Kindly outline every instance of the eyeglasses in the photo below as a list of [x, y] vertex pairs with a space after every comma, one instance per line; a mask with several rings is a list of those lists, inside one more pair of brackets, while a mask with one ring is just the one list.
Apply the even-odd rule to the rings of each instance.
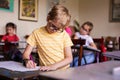
[[49, 28], [54, 31], [57, 32], [55, 31], [62, 32], [63, 32], [63, 29], [56, 27], [52, 22], [48, 23], [50, 24], [50, 27]]
[[58, 31], [60, 29], [58, 28], [53, 24], [51, 24], [50, 29], [53, 30]]

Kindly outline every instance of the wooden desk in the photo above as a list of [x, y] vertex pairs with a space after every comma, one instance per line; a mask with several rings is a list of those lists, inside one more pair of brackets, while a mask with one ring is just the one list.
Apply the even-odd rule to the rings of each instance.
[[83, 66], [76, 67], [67, 69], [67, 70], [52, 71], [50, 72], [41, 72], [40, 75], [44, 77], [53, 78], [57, 80], [120, 80], [120, 76], [117, 76], [113, 75], [112, 71], [113, 69], [114, 68], [119, 66], [120, 68], [120, 62], [118, 61], [107, 61], [109, 62], [105, 62], [99, 63], [91, 64]]
[[120, 76], [116, 76], [112, 74], [112, 72], [113, 68], [118, 67], [120, 67], [120, 61], [109, 61], [107, 62], [100, 63], [85, 65], [86, 66], [82, 66], [66, 69], [68, 70], [64, 70], [54, 71], [48, 72], [32, 71], [22, 72], [16, 71], [12, 71], [7, 69], [1, 68], [0, 69], [0, 79], [3, 80], [33, 80], [30, 78], [37, 77], [39, 76], [38, 80], [81, 80], [79, 79], [84, 80], [120, 80]]
[[107, 57], [112, 58], [112, 60], [116, 59], [120, 59], [120, 51], [114, 51], [110, 52], [106, 52], [102, 54]]
[[[89, 46], [83, 46], [83, 48], [84, 50], [89, 50], [94, 52], [97, 52], [100, 53], [102, 51], [98, 49], [96, 49]], [[80, 46], [75, 46], [74, 48], [76, 49], [79, 49], [80, 48]], [[72, 48], [73, 48], [73, 47]]]

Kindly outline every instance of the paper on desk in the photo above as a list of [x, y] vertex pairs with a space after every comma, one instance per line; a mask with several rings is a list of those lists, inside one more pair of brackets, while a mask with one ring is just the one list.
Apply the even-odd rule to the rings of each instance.
[[113, 68], [113, 75], [119, 75], [120, 77], [120, 67], [117, 67]]
[[23, 64], [18, 62], [12, 61], [3, 61], [1, 62], [0, 63], [0, 68], [3, 68], [8, 69], [14, 71], [21, 71], [19, 72], [32, 71], [39, 70], [40, 67], [38, 65], [36, 68], [32, 69], [27, 68], [23, 66]]

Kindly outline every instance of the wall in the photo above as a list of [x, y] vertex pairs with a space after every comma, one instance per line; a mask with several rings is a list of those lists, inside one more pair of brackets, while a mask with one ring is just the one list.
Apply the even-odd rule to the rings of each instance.
[[[94, 24], [94, 28], [91, 34], [93, 37], [110, 36], [108, 35], [115, 36], [120, 36], [120, 23], [109, 22], [109, 0], [60, 0], [60, 3], [67, 7], [69, 10], [72, 16], [72, 20], [70, 24], [73, 25], [73, 23], [72, 23], [74, 19], [78, 20], [80, 23], [81, 24], [86, 21], [92, 21]], [[14, 12], [9, 12], [1, 11], [0, 9], [0, 34], [4, 34], [5, 32], [4, 27], [7, 22], [13, 22], [17, 24], [17, 33], [20, 38], [23, 39], [23, 36], [27, 34], [30, 34], [34, 29], [44, 25], [46, 24], [46, 17], [48, 10], [47, 11], [48, 7], [47, 4], [47, 0], [37, 0], [39, 1], [38, 12], [39, 10], [38, 15], [38, 22], [26, 21], [18, 20], [18, 0], [14, 0]]]
[[17, 26], [17, 35], [21, 38], [19, 39], [23, 39], [23, 36], [27, 34], [30, 34], [34, 29], [44, 25], [46, 24], [46, 20], [47, 10], [47, 5], [46, 7], [47, 1], [45, 0], [37, 0], [39, 1], [38, 12], [39, 10], [38, 15], [38, 22], [27, 21], [19, 20], [18, 19], [18, 14], [19, 10], [18, 12], [18, 7], [19, 3], [18, 5], [18, 0], [14, 0], [14, 12], [12, 12], [0, 11], [0, 34], [4, 34], [5, 33], [5, 29], [4, 28], [7, 22], [14, 22]]
[[[50, 9], [49, 5], [51, 5], [47, 2], [51, 2], [47, 0], [37, 0], [39, 1], [38, 5], [39, 3], [38, 9], [39, 13], [38, 11], [38, 22], [27, 21], [19, 20], [18, 19], [18, 15], [19, 9], [18, 11], [19, 5], [18, 0], [14, 0], [14, 12], [9, 12], [1, 11], [0, 9], [0, 21], [1, 25], [0, 26], [0, 34], [4, 34], [5, 33], [5, 29], [4, 28], [7, 22], [12, 22], [16, 23], [17, 27], [17, 35], [21, 38], [19, 39], [23, 40], [24, 35], [29, 34], [35, 29], [41, 26], [44, 26], [46, 23], [46, 16], [49, 10], [47, 9]], [[68, 0], [70, 1], [66, 0], [59, 0], [61, 4], [65, 5], [69, 10], [72, 16], [72, 20], [77, 19], [79, 19], [79, 0]], [[71, 20], [71, 25], [73, 24]], [[55, 1], [56, 0], [51, 0], [51, 1]], [[72, 5], [74, 6], [71, 6]]]
[[116, 37], [120, 36], [120, 22], [118, 23], [113, 22], [109, 22], [109, 1], [111, 0], [80, 0], [79, 10], [80, 12], [79, 11], [80, 15], [80, 16], [79, 18], [81, 19], [79, 19], [81, 24], [85, 21], [89, 21], [93, 22], [94, 26], [94, 28], [91, 35], [94, 37], [109, 36], [116, 36]]
[[74, 25], [73, 22], [73, 20], [76, 20], [74, 19], [79, 20], [79, 15], [80, 17], [79, 10], [79, 0], [60, 0], [60, 4], [61, 4], [68, 8], [71, 15], [71, 21], [70, 25]]

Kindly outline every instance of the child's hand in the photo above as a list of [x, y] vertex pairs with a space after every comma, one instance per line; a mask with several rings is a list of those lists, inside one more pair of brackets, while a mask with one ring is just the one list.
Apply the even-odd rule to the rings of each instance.
[[55, 66], [51, 65], [52, 66], [40, 66], [40, 71], [51, 71], [56, 70]]
[[31, 60], [30, 60], [26, 63], [26, 67], [29, 68], [35, 68], [37, 64]]

